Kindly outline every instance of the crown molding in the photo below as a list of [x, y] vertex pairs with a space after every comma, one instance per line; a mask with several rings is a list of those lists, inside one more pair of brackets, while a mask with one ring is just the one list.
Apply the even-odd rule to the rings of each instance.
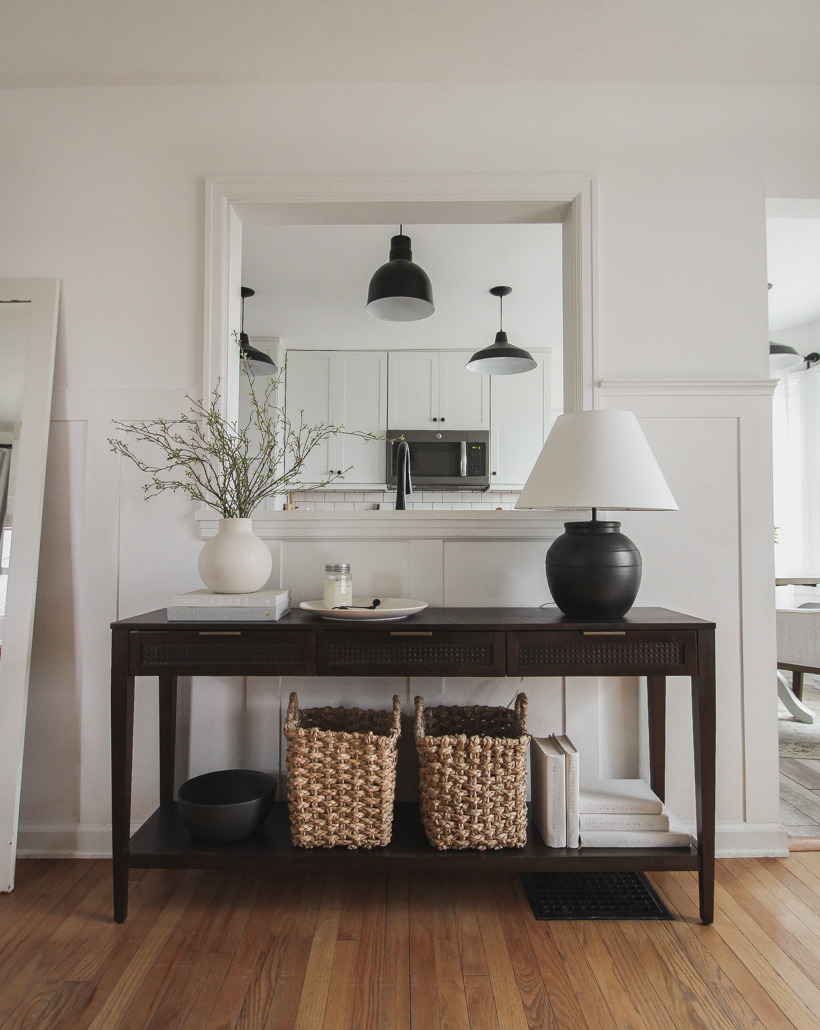
[[741, 380], [703, 379], [679, 380], [667, 379], [613, 380], [599, 380], [598, 389], [601, 394], [613, 396], [771, 396], [778, 383], [778, 379], [745, 379]]

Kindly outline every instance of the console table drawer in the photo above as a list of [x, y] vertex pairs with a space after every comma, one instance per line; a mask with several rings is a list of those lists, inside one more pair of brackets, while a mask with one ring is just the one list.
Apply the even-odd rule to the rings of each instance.
[[130, 672], [139, 675], [156, 675], [172, 668], [175, 675], [315, 675], [315, 634], [309, 631], [295, 632], [283, 631], [269, 632], [229, 628], [224, 630], [130, 633]]
[[459, 632], [404, 630], [397, 629], [378, 631], [321, 632], [318, 639], [317, 673], [321, 675], [482, 676], [506, 676], [506, 634], [502, 632]]
[[594, 631], [540, 632], [511, 632], [507, 634], [508, 654], [508, 675], [531, 676], [596, 675], [693, 675], [697, 673], [697, 633], [689, 631], [598, 630]]

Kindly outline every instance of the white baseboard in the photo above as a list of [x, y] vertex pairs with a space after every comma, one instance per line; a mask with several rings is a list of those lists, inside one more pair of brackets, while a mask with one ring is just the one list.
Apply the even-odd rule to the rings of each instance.
[[[82, 858], [86, 859], [111, 858], [112, 851], [111, 830], [110, 824], [74, 824], [62, 824], [20, 825], [18, 832], [17, 854], [18, 858]], [[131, 825], [132, 834], [140, 827], [139, 822]]]
[[[788, 836], [781, 824], [718, 823], [716, 829], [716, 857], [723, 858], [788, 857]], [[690, 827], [690, 832], [694, 832], [694, 827]]]
[[[40, 825], [21, 825], [19, 830], [17, 855], [22, 858], [111, 858], [111, 826], [106, 824], [44, 824]], [[787, 857], [789, 853], [787, 832], [778, 824], [719, 823], [716, 832], [716, 854], [718, 858], [749, 857]], [[139, 824], [132, 824], [132, 833], [139, 829]], [[686, 826], [690, 832], [694, 832], [694, 826]]]

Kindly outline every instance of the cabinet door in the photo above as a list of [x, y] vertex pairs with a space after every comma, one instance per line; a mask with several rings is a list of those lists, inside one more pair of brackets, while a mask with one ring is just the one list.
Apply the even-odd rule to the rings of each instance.
[[528, 478], [550, 429], [550, 351], [531, 351], [538, 363], [537, 368], [522, 374], [485, 377], [491, 379], [491, 489], [521, 489]]
[[[326, 423], [333, 421], [333, 399], [331, 395], [332, 376], [331, 363], [335, 355], [326, 351], [288, 351], [286, 377], [286, 414], [296, 432], [301, 420], [307, 425], [314, 425], [321, 422]], [[335, 462], [336, 449], [334, 440], [325, 440], [312, 451], [305, 464], [300, 479], [307, 485], [319, 483], [328, 477], [330, 470], [338, 467]], [[290, 468], [290, 460], [286, 458], [286, 463]]]
[[406, 351], [389, 353], [388, 398], [388, 424], [391, 429], [406, 430], [430, 430], [438, 424], [439, 412], [439, 356], [437, 352]]
[[470, 352], [441, 352], [439, 356], [439, 421], [444, 422], [446, 427], [457, 430], [487, 430], [490, 426], [490, 377], [468, 371], [465, 366], [470, 357]]
[[[363, 352], [338, 352], [332, 374], [334, 397], [337, 407], [332, 420], [346, 429], [384, 435], [387, 428], [387, 352]], [[386, 445], [384, 440], [367, 441], [356, 437], [341, 435], [336, 440], [336, 458], [339, 470], [351, 467], [341, 481], [348, 487], [386, 485]]]

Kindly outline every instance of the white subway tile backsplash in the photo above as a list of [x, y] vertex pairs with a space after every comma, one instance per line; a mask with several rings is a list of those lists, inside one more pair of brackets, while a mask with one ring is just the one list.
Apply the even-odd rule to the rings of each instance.
[[[519, 497], [519, 493], [507, 491], [441, 491], [419, 490], [407, 497], [407, 505], [410, 510], [477, 510], [512, 509]], [[385, 491], [345, 491], [327, 490], [303, 491], [295, 494], [295, 501], [298, 507], [307, 510], [369, 510], [381, 505], [382, 509], [391, 510], [395, 508], [395, 492]]]

